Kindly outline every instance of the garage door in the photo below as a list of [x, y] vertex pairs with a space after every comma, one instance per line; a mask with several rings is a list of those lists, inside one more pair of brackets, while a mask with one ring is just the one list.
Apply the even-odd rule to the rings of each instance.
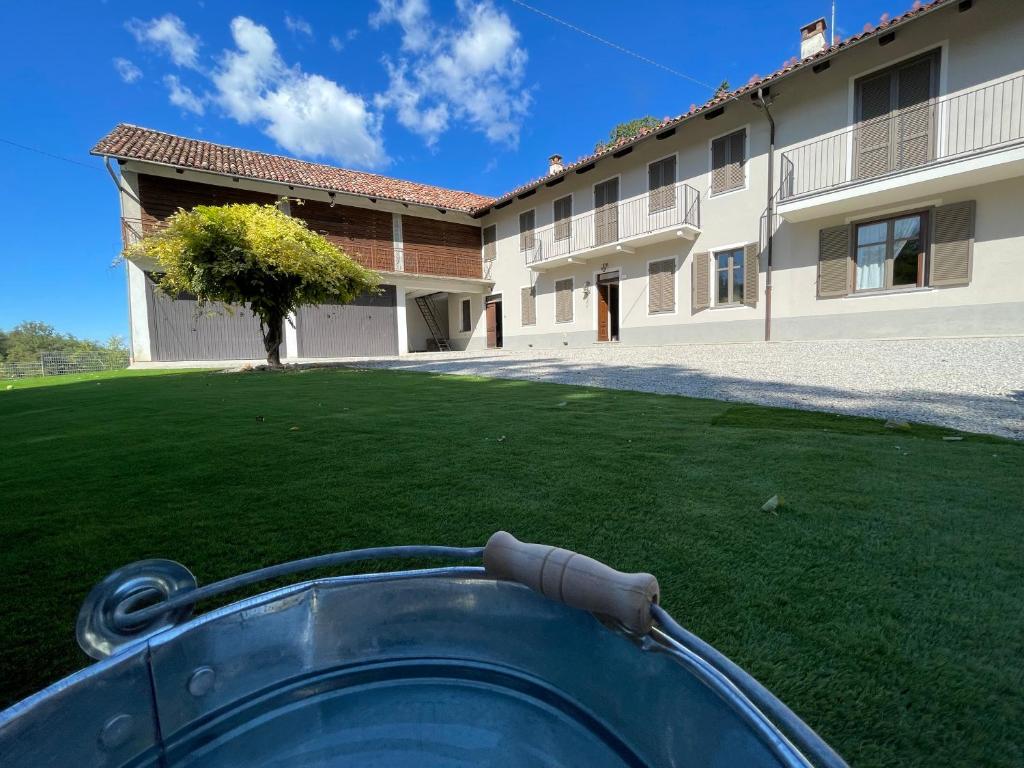
[[328, 304], [301, 308], [296, 316], [298, 356], [314, 358], [333, 357], [398, 355], [396, 291], [394, 286], [382, 286], [382, 293], [377, 295], [364, 295], [347, 305]]
[[152, 279], [146, 279], [146, 289], [150, 329], [151, 359], [155, 361], [216, 360], [238, 360], [261, 359], [266, 357], [258, 318], [248, 309], [237, 307], [230, 310], [226, 305], [212, 304], [202, 306], [194, 299], [187, 296], [173, 299], [155, 290]]

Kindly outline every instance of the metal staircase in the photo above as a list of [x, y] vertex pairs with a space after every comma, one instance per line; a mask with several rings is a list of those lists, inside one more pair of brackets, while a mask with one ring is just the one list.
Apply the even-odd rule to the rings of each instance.
[[439, 351], [451, 351], [447, 335], [445, 334], [439, 321], [440, 313], [434, 299], [435, 293], [423, 296], [419, 296], [415, 298], [415, 302], [421, 313]]

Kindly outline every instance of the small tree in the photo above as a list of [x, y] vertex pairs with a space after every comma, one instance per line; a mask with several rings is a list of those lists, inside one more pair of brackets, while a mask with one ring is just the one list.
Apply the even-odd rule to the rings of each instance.
[[273, 205], [233, 204], [222, 206], [197, 206], [190, 211], [180, 210], [169, 218], [166, 227], [127, 247], [121, 256], [132, 260], [149, 259], [159, 267], [158, 288], [167, 294], [192, 293], [201, 303], [216, 302], [248, 306], [260, 319], [269, 366], [279, 367], [285, 316], [303, 306], [328, 302], [348, 303], [363, 293], [378, 289], [378, 275], [357, 263], [318, 233], [310, 231], [303, 220], [291, 217]]
[[609, 140], [606, 142], [598, 142], [595, 146], [595, 152], [599, 152], [609, 146], [613, 145], [621, 139], [630, 138], [636, 135], [642, 131], [656, 127], [662, 122], [653, 116], [648, 115], [633, 120], [617, 124], [609, 133]]

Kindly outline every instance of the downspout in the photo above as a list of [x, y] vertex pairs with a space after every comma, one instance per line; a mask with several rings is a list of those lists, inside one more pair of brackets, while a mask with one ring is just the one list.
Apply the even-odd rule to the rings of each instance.
[[765, 342], [771, 341], [771, 316], [773, 253], [774, 184], [775, 122], [769, 108], [770, 100], [766, 95], [763, 88], [759, 87], [757, 91], [758, 106], [762, 109], [769, 123], [770, 130], [768, 160], [768, 180], [766, 218], [766, 266], [765, 289]]
[[[134, 364], [134, 344], [133, 333], [134, 323], [131, 303], [130, 276], [127, 261], [124, 268], [128, 315], [128, 348], [130, 364]], [[124, 190], [119, 175], [115, 173], [111, 165], [109, 156], [104, 156], [104, 164], [118, 191], [118, 198], [122, 239], [123, 246], [128, 244], [124, 242], [124, 203], [123, 198]]]

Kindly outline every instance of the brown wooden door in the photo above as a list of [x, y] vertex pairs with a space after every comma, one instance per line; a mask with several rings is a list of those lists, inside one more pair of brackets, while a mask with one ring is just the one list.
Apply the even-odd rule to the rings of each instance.
[[597, 287], [598, 300], [597, 337], [598, 341], [609, 341], [609, 285], [605, 284], [599, 283]]
[[487, 343], [487, 348], [496, 348], [498, 345], [497, 320], [497, 303], [486, 303], [486, 321]]
[[618, 211], [619, 183], [618, 178], [613, 178], [594, 186], [594, 203], [595, 207], [594, 226], [595, 245], [600, 245], [617, 241], [619, 237], [618, 228]]

